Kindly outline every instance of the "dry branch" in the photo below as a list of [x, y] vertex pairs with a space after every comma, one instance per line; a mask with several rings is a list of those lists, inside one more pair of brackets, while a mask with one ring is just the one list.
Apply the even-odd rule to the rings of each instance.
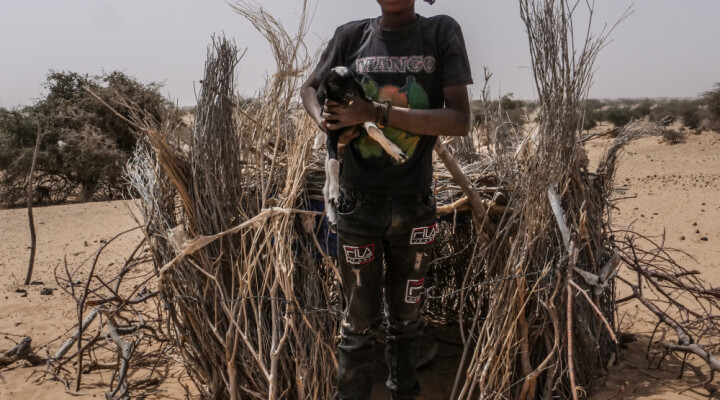
[[33, 214], [32, 210], [34, 189], [33, 184], [33, 178], [35, 170], [37, 158], [39, 152], [41, 140], [41, 129], [38, 125], [37, 132], [36, 143], [33, 155], [31, 167], [28, 177], [27, 192], [27, 201], [28, 217], [31, 239], [30, 254], [27, 272], [24, 284], [28, 285], [31, 283], [36, 251], [36, 235]]
[[64, 344], [59, 348], [54, 357], [54, 359], [58, 360], [64, 357], [67, 352], [73, 344], [77, 342], [78, 338], [86, 331], [88, 327], [95, 319], [98, 313], [97, 309], [93, 309], [85, 318], [72, 336], [64, 342]]
[[[664, 248], [662, 244], [636, 233], [626, 232], [622, 240], [621, 257], [624, 264], [638, 279], [635, 283], [623, 277], [616, 277], [632, 290], [632, 297], [658, 318], [658, 325], [663, 324], [675, 332], [677, 339], [676, 343], [664, 342], [665, 351], [677, 351], [687, 354], [694, 354], [704, 361], [710, 370], [710, 376], [700, 384], [711, 392], [715, 389], [711, 384], [716, 372], [720, 372], [720, 360], [712, 353], [720, 350], [720, 339], [716, 336], [720, 328], [720, 303], [715, 289], [707, 288], [696, 272], [686, 270], [676, 263], [671, 254], [673, 250]], [[641, 246], [638, 242], [644, 242], [645, 246]]]
[[475, 188], [470, 182], [463, 172], [459, 164], [440, 141], [437, 141], [434, 148], [436, 153], [452, 176], [455, 181], [459, 184], [462, 189], [464, 194], [468, 197], [470, 205], [473, 211], [473, 218], [478, 231], [484, 240], [488, 240], [490, 236], [494, 234], [494, 228], [486, 217], [487, 211], [478, 194]]
[[6, 351], [0, 355], [0, 368], [7, 366], [19, 360], [27, 360], [32, 365], [37, 365], [44, 364], [46, 360], [42, 357], [38, 356], [33, 350], [31, 344], [33, 340], [29, 337], [24, 337], [20, 343], [11, 349]]
[[[158, 384], [162, 380], [155, 368], [147, 370], [148, 363], [157, 365], [168, 363], [167, 346], [163, 345], [168, 340], [162, 330], [163, 320], [156, 299], [158, 292], [148, 289], [148, 284], [157, 278], [143, 250], [145, 241], [141, 241], [113, 276], [109, 266], [100, 266], [102, 254], [120, 237], [138, 229], [138, 227], [121, 233], [105, 242], [92, 257], [79, 266], [71, 268], [65, 263], [63, 272], [56, 268], [56, 282], [75, 300], [78, 313], [75, 328], [51, 358], [47, 360], [47, 367], [40, 379], [55, 379], [64, 383], [69, 394], [81, 395], [82, 376], [92, 371], [110, 369], [114, 371], [106, 398], [127, 400], [134, 389], [147, 387], [149, 383]], [[113, 338], [132, 343], [132, 352], [118, 351]], [[147, 375], [134, 381], [128, 378], [131, 373]], [[93, 308], [86, 313], [88, 306]]]
[[573, 284], [573, 273], [577, 260], [579, 252], [575, 245], [574, 241], [570, 239], [568, 247], [569, 264], [566, 269], [567, 293], [567, 299], [566, 303], [567, 311], [567, 353], [568, 371], [570, 382], [570, 392], [573, 399], [577, 400], [578, 396], [578, 392], [575, 374], [574, 348], [573, 343], [574, 343], [573, 322], [574, 318], [573, 311], [573, 299], [574, 301], [572, 282]]
[[577, 299], [573, 274], [579, 270], [597, 277], [613, 255], [608, 206], [612, 188], [611, 177], [587, 173], [579, 143], [581, 114], [591, 80], [594, 60], [606, 36], [575, 38], [572, 21], [579, 8], [567, 1], [520, 0], [520, 10], [527, 31], [539, 105], [536, 127], [518, 135], [518, 127], [486, 116], [485, 125], [494, 159], [494, 171], [509, 189], [506, 207], [513, 211], [506, 214], [485, 248], [470, 265], [469, 275], [474, 281], [518, 274], [529, 275], [523, 279], [508, 281], [490, 291], [481, 290], [466, 296], [466, 304], [483, 309], [483, 318], [470, 324], [467, 345], [474, 349], [466, 370], [458, 398], [469, 399], [480, 397], [487, 399], [577, 397], [581, 387], [586, 387], [592, 376], [603, 373], [607, 359], [617, 350], [607, 326], [614, 318], [614, 286], [611, 282], [588, 302]]
[[[340, 297], [334, 285], [334, 272], [327, 259], [316, 256], [318, 241], [310, 235], [298, 215], [314, 218], [318, 212], [302, 210], [304, 185], [310, 164], [314, 125], [300, 115], [295, 100], [303, 72], [310, 64], [302, 41], [307, 27], [303, 12], [299, 30], [294, 36], [285, 31], [280, 23], [256, 5], [242, 2], [232, 7], [264, 34], [274, 51], [278, 68], [258, 98], [240, 105], [234, 94], [234, 68], [239, 59], [235, 45], [219, 38], [210, 48], [187, 158], [168, 139], [171, 135], [150, 124], [137, 123], [153, 140], [137, 154], [130, 171], [133, 184], [141, 195], [141, 207], [150, 248], [161, 276], [161, 297], [168, 311], [170, 334], [200, 392], [209, 397], [235, 399], [332, 398], [335, 371], [334, 342], [338, 323], [329, 306]], [[175, 207], [177, 197], [184, 199]]]

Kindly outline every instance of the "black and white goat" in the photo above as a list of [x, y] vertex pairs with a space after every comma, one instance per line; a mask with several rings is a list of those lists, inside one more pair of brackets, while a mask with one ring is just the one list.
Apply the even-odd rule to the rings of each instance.
[[[331, 100], [345, 106], [349, 105], [356, 101], [373, 101], [366, 96], [362, 87], [351, 70], [346, 67], [334, 67], [319, 85], [317, 93], [317, 98], [320, 105], [324, 106], [327, 100]], [[340, 167], [338, 157], [338, 140], [341, 133], [344, 129], [327, 131], [326, 140], [327, 156], [325, 165], [326, 179], [323, 191], [326, 212], [331, 228], [334, 229], [337, 220], [336, 209], [339, 196], [339, 177]], [[378, 142], [385, 151], [398, 163], [404, 163], [407, 159], [406, 153], [386, 137], [380, 128], [374, 122], [366, 122], [362, 125], [371, 138]]]

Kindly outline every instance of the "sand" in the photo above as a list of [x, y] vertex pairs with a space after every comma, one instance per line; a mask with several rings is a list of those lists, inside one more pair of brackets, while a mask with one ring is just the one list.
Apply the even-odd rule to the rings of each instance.
[[[660, 236], [664, 234], [666, 246], [686, 252], [690, 257], [678, 254], [676, 258], [686, 269], [700, 271], [704, 280], [714, 287], [720, 287], [720, 165], [720, 133], [706, 132], [700, 135], [688, 134], [685, 143], [670, 145], [662, 142], [659, 137], [645, 137], [627, 146], [619, 166], [616, 184], [627, 189], [623, 196], [631, 197], [620, 202], [612, 220], [617, 228], [631, 228], [646, 235]], [[636, 334], [639, 340], [628, 345], [620, 365], [613, 367], [604, 388], [589, 398], [596, 400], [610, 398], [626, 381], [625, 399], [709, 399], [707, 390], [695, 389], [679, 394], [679, 392], [702, 381], [693, 371], [686, 371], [683, 379], [678, 379], [680, 360], [675, 356], [670, 356], [660, 369], [649, 369], [645, 353], [655, 320], [637, 301], [631, 301], [620, 307], [621, 329]], [[596, 157], [612, 142], [608, 139], [590, 141], [587, 146], [591, 159]], [[673, 331], [667, 329], [659, 331], [650, 353], [656, 353], [663, 348], [656, 340], [665, 334], [668, 341], [676, 340]], [[688, 358], [694, 365], [704, 365], [693, 356]], [[718, 392], [709, 398], [720, 399]], [[706, 375], [709, 369], [703, 366], [703, 371]]]
[[[68, 265], [75, 267], [94, 254], [101, 242], [136, 225], [130, 213], [133, 205], [128, 202], [116, 201], [35, 208], [35, 216], [38, 239], [37, 258], [33, 280], [43, 283], [27, 287], [21, 286], [27, 266], [29, 239], [26, 209], [0, 210], [0, 351], [9, 348], [24, 336], [31, 336], [35, 344], [50, 342], [51, 351], [57, 349], [59, 341], [51, 342], [72, 327], [75, 316], [75, 302], [57, 286], [53, 272], [66, 256]], [[671, 145], [659, 142], [659, 137], [644, 138], [628, 146], [619, 166], [617, 183], [626, 189], [624, 196], [632, 197], [621, 202], [613, 219], [617, 227], [629, 227], [648, 235], [666, 234], [666, 243], [693, 256], [679, 258], [686, 268], [700, 270], [706, 280], [714, 286], [720, 286], [720, 199], [718, 192], [720, 173], [720, 134], [707, 132], [700, 135], [688, 134], [686, 143]], [[699, 389], [678, 394], [682, 390], [700, 381], [694, 373], [688, 371], [682, 380], [677, 379], [679, 371], [677, 358], [671, 358], [659, 369], [648, 370], [645, 355], [652, 317], [633, 301], [621, 306], [622, 329], [637, 334], [639, 341], [630, 344], [621, 361], [604, 381], [606, 387], [589, 398], [603, 400], [614, 394], [627, 381], [624, 399], [708, 399], [706, 390]], [[27, 367], [22, 361], [1, 372], [0, 399], [73, 399], [58, 382], [35, 383], [32, 373], [44, 369]], [[418, 399], [448, 398], [461, 348], [450, 343], [440, 343], [437, 358], [420, 373], [425, 392]], [[100, 264], [112, 268], [123, 262], [141, 236], [139, 230], [118, 240]], [[149, 394], [147, 398], [182, 399], [185, 395], [176, 373], [172, 373], [156, 393]], [[89, 397], [104, 397], [109, 372], [86, 375], [82, 391]], [[595, 139], [586, 144], [592, 161], [611, 143], [610, 139]], [[382, 377], [378, 377], [374, 398], [384, 399], [389, 396], [382, 388]], [[41, 289], [54, 288], [53, 295], [40, 295]], [[27, 289], [27, 296], [15, 292], [18, 288]]]

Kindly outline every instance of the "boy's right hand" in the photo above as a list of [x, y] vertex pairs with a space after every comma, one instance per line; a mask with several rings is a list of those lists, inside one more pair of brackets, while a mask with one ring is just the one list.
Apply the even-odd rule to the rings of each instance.
[[334, 101], [327, 100], [323, 106], [321, 117], [326, 121], [326, 128], [335, 130], [362, 124], [362, 123], [375, 120], [376, 112], [376, 105], [371, 101], [363, 99], [357, 99], [346, 106]]

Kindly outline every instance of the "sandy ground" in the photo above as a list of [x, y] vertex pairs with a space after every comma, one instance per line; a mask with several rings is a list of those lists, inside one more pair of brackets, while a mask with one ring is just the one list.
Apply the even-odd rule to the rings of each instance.
[[[688, 135], [686, 143], [675, 145], [660, 143], [658, 137], [644, 138], [628, 146], [619, 167], [617, 183], [627, 189], [624, 196], [630, 197], [619, 204], [613, 220], [618, 227], [629, 227], [648, 235], [660, 235], [665, 231], [667, 245], [690, 253], [695, 258], [680, 257], [682, 264], [689, 269], [698, 269], [712, 286], [720, 286], [720, 200], [718, 189], [720, 174], [720, 134], [707, 132], [701, 135]], [[32, 336], [34, 344], [49, 343], [53, 351], [60, 345], [57, 339], [72, 326], [75, 315], [75, 303], [55, 282], [53, 271], [67, 257], [68, 266], [76, 266], [93, 255], [100, 242], [136, 225], [130, 214], [131, 204], [124, 202], [53, 206], [35, 209], [38, 243], [37, 259], [33, 280], [43, 283], [27, 287], [22, 286], [29, 252], [29, 238], [26, 209], [0, 210], [0, 350], [6, 349], [25, 336]], [[629, 344], [620, 365], [612, 368], [604, 389], [592, 396], [592, 400], [603, 400], [614, 394], [627, 380], [624, 399], [695, 399], [708, 398], [705, 390], [688, 391], [679, 396], [680, 391], [700, 381], [689, 371], [682, 380], [678, 380], [678, 359], [671, 359], [660, 369], [647, 369], [645, 350], [652, 327], [649, 314], [630, 301], [621, 308], [622, 328], [638, 335], [639, 341]], [[75, 398], [64, 392], [62, 384], [56, 382], [34, 383], [33, 369], [16, 362], [11, 369], [2, 371], [0, 381], [0, 399], [58, 399]], [[420, 372], [425, 391], [418, 399], [439, 399], [448, 398], [461, 348], [450, 343], [439, 343], [438, 355], [430, 365]], [[122, 264], [141, 234], [136, 231], [118, 240], [100, 264], [105, 266]], [[109, 374], [97, 373], [85, 379], [82, 391], [90, 397], [103, 397]], [[157, 392], [146, 398], [182, 399], [185, 393], [172, 374]], [[611, 141], [607, 139], [597, 139], [586, 144], [591, 159], [595, 159]], [[380, 377], [376, 382], [375, 399], [388, 398]], [[54, 288], [53, 295], [40, 295], [41, 289]], [[15, 292], [24, 288], [28, 294]]]
[[[692, 257], [676, 254], [676, 259], [687, 269], [701, 271], [703, 279], [713, 287], [720, 287], [720, 189], [720, 133], [706, 132], [700, 135], [688, 134], [685, 143], [673, 145], [662, 143], [659, 137], [646, 137], [628, 145], [619, 165], [616, 186], [627, 189], [623, 196], [630, 197], [620, 202], [613, 218], [616, 228], [626, 228], [659, 238], [665, 234], [665, 246], [685, 252]], [[589, 398], [601, 400], [612, 396], [626, 381], [625, 399], [720, 399], [717, 392], [710, 398], [706, 390], [695, 389], [679, 394], [682, 390], [703, 381], [694, 372], [686, 371], [683, 379], [678, 379], [680, 360], [673, 355], [659, 368], [649, 369], [645, 353], [655, 320], [634, 300], [620, 307], [621, 330], [636, 334], [639, 341], [629, 344], [620, 365], [612, 368], [604, 388]], [[591, 159], [596, 158], [611, 142], [608, 138], [590, 141], [586, 146]], [[675, 340], [674, 331], [661, 330], [651, 348], [651, 353], [661, 350], [657, 338], [667, 334], [667, 341]], [[690, 356], [689, 361], [696, 365], [702, 365]], [[703, 373], [708, 374], [708, 368], [703, 366]]]
[[[76, 318], [76, 302], [55, 282], [55, 269], [62, 276], [66, 260], [70, 272], [84, 264], [83, 269], [87, 267], [103, 241], [107, 242], [116, 235], [138, 225], [131, 216], [132, 202], [115, 201], [103, 203], [92, 203], [34, 208], [37, 238], [36, 262], [32, 279], [36, 285], [23, 286], [28, 262], [30, 241], [26, 209], [0, 210], [0, 312], [0, 351], [4, 351], [26, 336], [31, 336], [34, 345], [48, 344], [52, 354], [61, 344], [58, 338], [67, 338]], [[25, 368], [22, 361], [12, 365], [10, 370], [0, 371], [0, 399], [71, 399], [76, 397], [65, 393], [63, 384], [46, 380], [41, 386], [33, 382], [44, 368]], [[121, 266], [142, 237], [139, 229], [117, 238], [103, 253], [97, 264], [105, 269], [104, 273], [110, 275]], [[92, 397], [104, 398], [106, 387], [102, 382], [110, 379], [109, 372], [84, 375], [84, 384], [81, 391]], [[149, 398], [184, 399], [182, 388], [176, 384]], [[44, 288], [54, 289], [50, 295], [40, 295]], [[25, 289], [26, 293], [20, 293], [16, 291]]]

